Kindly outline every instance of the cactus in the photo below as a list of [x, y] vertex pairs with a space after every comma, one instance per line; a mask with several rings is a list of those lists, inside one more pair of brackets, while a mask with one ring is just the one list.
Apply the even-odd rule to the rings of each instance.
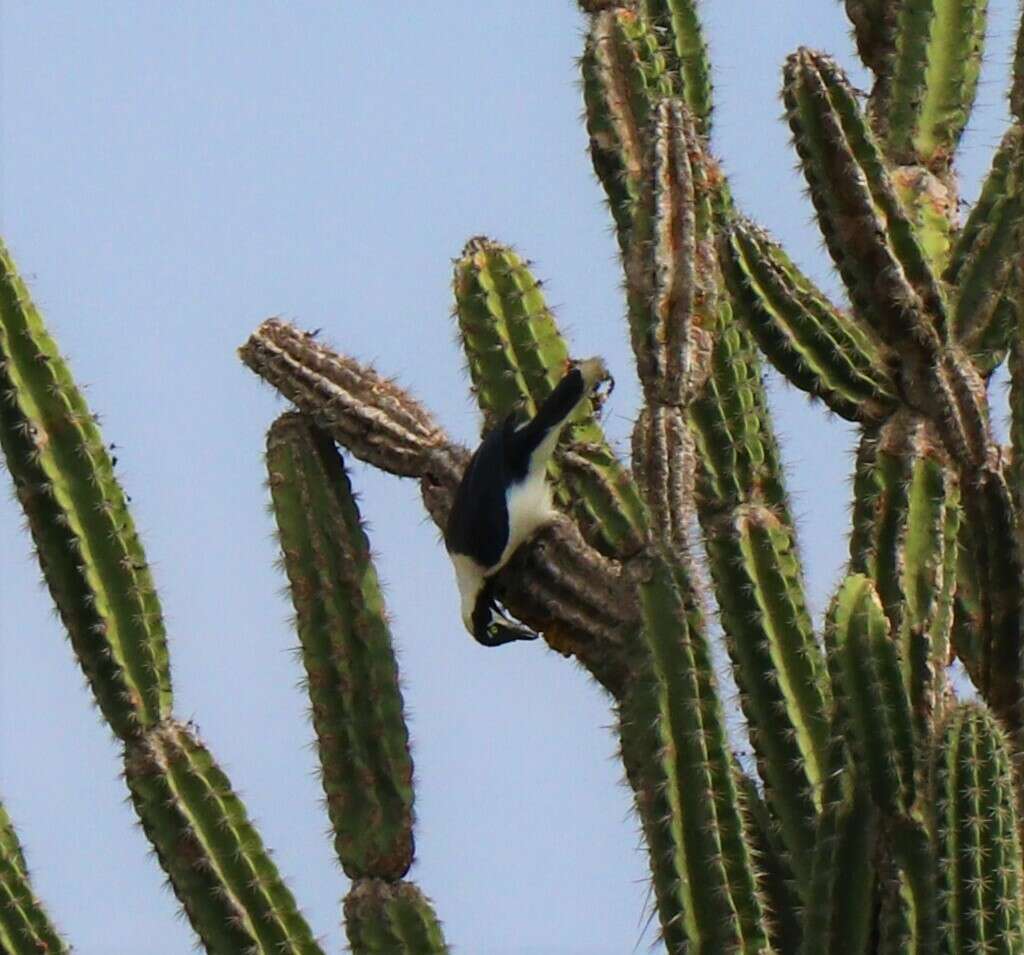
[[[845, 286], [848, 303], [834, 304], [736, 203], [713, 151], [711, 69], [698, 7], [692, 0], [580, 1], [589, 23], [580, 65], [591, 159], [608, 204], [623, 265], [625, 319], [642, 395], [627, 466], [603, 434], [598, 397], [579, 407], [547, 472], [559, 513], [496, 576], [503, 603], [559, 653], [573, 657], [607, 691], [616, 714], [621, 756], [649, 854], [652, 896], [669, 953], [1024, 952], [1024, 866], [1020, 830], [1024, 608], [1024, 343], [1020, 340], [1024, 238], [1024, 24], [1018, 37], [1010, 102], [1012, 118], [973, 210], [959, 222], [954, 153], [973, 106], [985, 34], [985, 0], [845, 0], [860, 57], [876, 79], [865, 104], [829, 55], [801, 47], [783, 65], [784, 112], [828, 252]], [[354, 953], [447, 952], [433, 905], [406, 876], [414, 858], [412, 765], [392, 638], [365, 532], [340, 451], [419, 484], [428, 515], [443, 529], [469, 456], [413, 397], [371, 368], [277, 319], [265, 320], [239, 350], [242, 361], [295, 405], [268, 430], [269, 488], [293, 602], [335, 851], [352, 884], [342, 909]], [[152, 578], [96, 424], [5, 252], [0, 251], [0, 441], [52, 595], [103, 715], [124, 747], [126, 783], [140, 820], [200, 941], [210, 952], [320, 951], [228, 781], [191, 727], [175, 720], [164, 630]], [[536, 408], [557, 384], [572, 354], [528, 262], [506, 244], [475, 236], [454, 263], [454, 314], [485, 429]], [[763, 378], [762, 354], [787, 380], [860, 429], [852, 483], [849, 565], [820, 631], [809, 615], [800, 551]], [[66, 950], [28, 884], [23, 855], [5, 815], [0, 817], [0, 944], [5, 951]], [[1009, 448], [992, 433], [986, 385], [1005, 362], [1010, 382]], [[715, 612], [746, 727], [733, 734], [715, 668]], [[968, 703], [948, 670], [960, 659], [977, 697]]]
[[18, 955], [39, 952], [65, 953], [70, 950], [54, 926], [32, 889], [22, 848], [6, 811], [0, 805], [0, 951]]

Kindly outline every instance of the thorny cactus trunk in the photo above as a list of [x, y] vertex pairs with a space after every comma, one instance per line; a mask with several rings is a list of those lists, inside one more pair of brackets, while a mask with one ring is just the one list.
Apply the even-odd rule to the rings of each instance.
[[[985, 34], [985, 0], [845, 0], [860, 54], [876, 81], [865, 102], [829, 56], [801, 48], [786, 61], [782, 99], [827, 248], [848, 291], [849, 307], [835, 306], [735, 204], [712, 153], [710, 66], [694, 0], [582, 3], [590, 21], [581, 67], [593, 166], [606, 192], [624, 268], [629, 333], [643, 394], [628, 468], [611, 452], [591, 403], [580, 407], [548, 472], [562, 513], [499, 574], [504, 603], [560, 653], [574, 656], [613, 697], [626, 771], [649, 848], [654, 899], [668, 952], [1024, 953], [1019, 759], [1023, 752], [1022, 670], [1024, 346], [1021, 342], [1024, 197], [1024, 30], [1018, 42], [1010, 101], [1013, 117], [974, 209], [960, 223], [953, 155], [972, 108]], [[418, 479], [429, 515], [443, 528], [469, 451], [451, 443], [426, 410], [386, 378], [280, 321], [267, 320], [241, 349], [241, 358], [299, 408], [272, 425], [268, 441], [270, 488], [295, 607], [336, 848], [353, 887], [343, 907], [354, 952], [445, 952], [431, 905], [405, 877], [413, 856], [411, 764], [393, 653], [366, 538], [336, 446], [395, 475]], [[175, 722], [160, 611], [132, 524], [91, 417], [6, 257], [0, 293], [1, 439], [53, 595], [104, 715], [125, 744], [126, 776], [136, 808], [192, 924], [210, 952], [318, 951], [223, 774], [188, 727]], [[455, 315], [486, 427], [518, 408], [532, 411], [559, 381], [570, 353], [527, 263], [502, 243], [474, 237], [454, 266]], [[791, 382], [858, 426], [848, 573], [835, 593], [821, 634], [813, 630], [758, 350]], [[15, 834], [0, 813], [0, 948], [16, 953], [64, 948], [30, 889]], [[736, 759], [712, 662], [711, 608], [716, 608], [755, 758], [751, 767]], [[1011, 446], [1001, 447], [990, 432], [987, 381], [1005, 361], [1010, 373]], [[954, 657], [962, 662], [978, 698], [964, 703], [947, 677]]]

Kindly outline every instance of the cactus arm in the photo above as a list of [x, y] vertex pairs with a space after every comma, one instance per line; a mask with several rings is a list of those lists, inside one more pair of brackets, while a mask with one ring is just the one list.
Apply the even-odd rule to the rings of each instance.
[[923, 100], [920, 106], [914, 143], [916, 154], [927, 164], [949, 162], [969, 118], [974, 102], [982, 62], [987, 16], [987, 2], [983, 0], [935, 0], [933, 20], [929, 38]]
[[864, 64], [878, 76], [883, 79], [891, 69], [892, 54], [895, 44], [896, 23], [899, 6], [898, 0], [844, 0], [846, 13], [854, 28], [854, 36], [859, 56]]
[[814, 794], [821, 781], [825, 739], [823, 685], [820, 656], [809, 649], [814, 645], [813, 630], [804, 606], [790, 530], [767, 508], [750, 506], [736, 510], [731, 520], [705, 526], [708, 554], [728, 649], [740, 692], [740, 703], [749, 724], [751, 738], [765, 785], [766, 798], [773, 811], [799, 888], [803, 892], [809, 880], [815, 809]]
[[911, 713], [902, 678], [896, 647], [889, 634], [889, 625], [880, 600], [869, 578], [858, 573], [846, 578], [835, 599], [834, 621], [837, 671], [855, 742], [857, 759], [863, 764], [874, 800], [886, 814], [895, 815], [909, 811], [915, 800], [915, 783]]
[[799, 563], [760, 371], [749, 333], [730, 318], [726, 304], [713, 354], [711, 374], [701, 395], [687, 408], [698, 456], [696, 502], [726, 640], [740, 690], [740, 703], [748, 722], [769, 804], [781, 826], [780, 832], [801, 894], [805, 890], [810, 873], [815, 808], [813, 794], [820, 783], [823, 755], [825, 692], [824, 669], [807, 612]]
[[1024, 273], [1019, 263], [1015, 263], [1007, 276], [1005, 285], [994, 293], [999, 299], [992, 309], [989, 322], [965, 343], [972, 362], [982, 376], [988, 379], [1007, 356], [1008, 346], [1022, 320], [1022, 289], [1024, 285]]
[[347, 936], [354, 955], [445, 955], [448, 951], [440, 924], [429, 901], [413, 884], [406, 882], [390, 883], [382, 880], [363, 879], [358, 881], [345, 899], [344, 910]]
[[[447, 445], [444, 434], [426, 410], [393, 382], [349, 358], [335, 354], [317, 344], [313, 336], [302, 333], [278, 319], [267, 319], [238, 352], [244, 362], [304, 411], [316, 415], [318, 422], [359, 459], [398, 476], [421, 477], [430, 465], [453, 466], [438, 453]], [[457, 481], [455, 474], [447, 469], [441, 477]]]
[[[639, 587], [652, 672], [636, 680], [622, 710], [623, 753], [642, 809], [668, 804], [669, 816], [645, 821], [645, 828], [661, 826], [661, 836], [650, 843], [657, 898], [672, 900], [675, 904], [659, 911], [668, 933], [680, 915], [686, 938], [695, 950], [710, 952], [729, 949], [746, 952], [768, 951], [764, 914], [717, 693], [705, 636], [694, 627], [671, 569], [662, 559], [653, 556], [640, 571]], [[671, 849], [672, 869], [652, 853], [659, 847]], [[664, 877], [671, 881], [659, 887], [657, 881]]]
[[192, 925], [209, 952], [219, 955], [237, 955], [241, 952], [321, 955], [321, 951], [246, 815], [244, 807], [231, 788], [230, 783], [191, 728], [168, 719], [127, 742], [125, 756], [125, 778], [144, 829]]
[[[568, 349], [543, 296], [539, 283], [515, 251], [479, 236], [469, 241], [456, 265], [454, 285], [459, 332], [468, 359], [474, 389], [488, 424], [491, 428], [519, 405], [531, 416], [563, 377], [569, 358]], [[576, 517], [585, 533], [604, 553], [625, 557], [639, 548], [647, 531], [644, 506], [636, 486], [615, 457], [596, 418], [594, 403], [588, 399], [577, 409], [561, 442], [566, 451], [548, 466], [557, 500]]]
[[1005, 304], [1017, 289], [1016, 274], [1024, 216], [1024, 131], [1014, 126], [1006, 133], [996, 154], [980, 195], [958, 236], [942, 279], [956, 292], [952, 312], [953, 333], [968, 353], [993, 356], [982, 365], [982, 371], [990, 371], [1003, 355], [1012, 329], [1012, 321], [1006, 321]]
[[873, 420], [883, 417], [895, 402], [895, 392], [881, 348], [860, 326], [836, 309], [798, 270], [779, 246], [750, 224], [737, 219], [720, 245], [724, 276], [737, 313], [752, 333], [767, 357], [792, 384], [822, 399], [835, 412], [848, 420]]
[[16, 833], [4, 808], [0, 804], [0, 950], [8, 955], [36, 955], [41, 952], [63, 955], [71, 950], [60, 936], [32, 889], [24, 856]]
[[[272, 318], [259, 326], [239, 352], [243, 362], [287, 397], [354, 456], [394, 474], [418, 478], [427, 511], [438, 528], [444, 528], [469, 452], [450, 441], [426, 410], [397, 385], [350, 358], [338, 354], [285, 323]], [[537, 535], [533, 543], [520, 549], [498, 577], [507, 607], [527, 625], [544, 634], [550, 645], [563, 654], [573, 654], [616, 699], [621, 698], [631, 666], [631, 647], [639, 616], [638, 604], [625, 585], [620, 566], [587, 545], [572, 521], [561, 516]]]
[[941, 292], [907, 214], [898, 199], [880, 151], [865, 122], [846, 77], [830, 57], [802, 48], [787, 60], [783, 93], [788, 119], [826, 244], [858, 312], [883, 342], [895, 346], [911, 341], [933, 353], [945, 326], [945, 306]]
[[933, 771], [939, 862], [936, 870], [945, 952], [981, 950], [997, 953], [1017, 953], [1024, 945], [1021, 927], [1021, 852], [1016, 801], [1006, 738], [993, 716], [981, 705], [964, 703], [951, 712], [935, 741]]
[[[817, 955], [824, 952], [843, 951], [855, 955], [865, 955], [872, 950], [869, 946], [875, 913], [874, 887], [875, 881], [874, 860], [878, 835], [878, 814], [863, 784], [857, 782], [851, 769], [843, 766], [832, 773], [822, 798], [823, 807], [816, 824], [813, 871], [808, 900], [804, 913], [801, 955]], [[839, 741], [838, 750], [845, 749]]]
[[907, 0], [899, 9], [890, 81], [884, 85], [884, 93], [872, 104], [877, 126], [881, 128], [889, 155], [899, 164], [919, 163], [931, 167], [948, 167], [972, 108], [982, 61], [987, 3], [983, 0]]
[[322, 778], [339, 861], [354, 884], [345, 902], [346, 930], [355, 952], [446, 952], [442, 931], [429, 903], [414, 885], [402, 880], [413, 860], [413, 771], [396, 662], [379, 583], [370, 555], [370, 547], [342, 460], [330, 438], [303, 415], [287, 412], [269, 428], [267, 446], [269, 484], [296, 616], [322, 770]]
[[1024, 133], [1019, 126], [1011, 126], [1004, 135], [993, 157], [990, 169], [982, 184], [980, 192], [968, 216], [959, 230], [942, 278], [948, 285], [957, 286], [960, 281], [960, 273], [982, 236], [991, 226], [998, 203], [1006, 197], [1012, 183], [1015, 193], [1019, 187], [1019, 169], [1024, 149]]
[[934, 429], [901, 413], [893, 417], [879, 432], [863, 436], [858, 454], [854, 532], [851, 538], [851, 570], [871, 576], [899, 646], [903, 683], [911, 704], [916, 736], [921, 741], [931, 736], [933, 715], [943, 692], [956, 576], [956, 537], [959, 524], [959, 488]]
[[629, 254], [645, 158], [647, 130], [655, 101], [674, 92], [658, 40], [648, 27], [646, 21], [628, 9], [617, 7], [594, 16], [581, 63], [587, 127], [594, 170], [603, 185], [615, 224], [620, 251], [624, 257]]
[[986, 700], [1011, 732], [1017, 732], [1022, 722], [1021, 701], [1022, 662], [1020, 640], [1021, 561], [1017, 546], [1012, 496], [1004, 475], [995, 469], [983, 474], [978, 486], [964, 489], [964, 518], [973, 530], [968, 538], [976, 545], [973, 555], [980, 568], [982, 618], [979, 622], [983, 635], [983, 676], [980, 688]]
[[0, 246], [0, 393], [0, 439], [18, 498], [26, 514], [46, 580], [78, 657], [106, 719], [122, 739], [168, 715], [171, 701], [171, 684], [162, 617], [145, 556], [96, 423], [36, 309], [5, 247]]
[[354, 879], [366, 876], [393, 879], [402, 878], [412, 861], [413, 770], [397, 670], [381, 592], [349, 481], [333, 442], [303, 416], [292, 413], [280, 417], [268, 432], [267, 463], [270, 490], [296, 618], [322, 769], [322, 778], [338, 856], [347, 875]]
[[[515, 296], [512, 307], [524, 308], [523, 293], [516, 285], [514, 270], [525, 269], [516, 254], [480, 236], [469, 240], [461, 256], [455, 263], [453, 286], [459, 335], [467, 359], [473, 392], [484, 415], [484, 431], [494, 428], [508, 415], [520, 410], [530, 417], [535, 413], [537, 404], [532, 398], [522, 370], [518, 366], [511, 342], [506, 314], [511, 294]], [[563, 364], [568, 357], [567, 352], [562, 358]]]
[[1019, 20], [1012, 60], [1011, 78], [1011, 87], [1008, 95], [1011, 115], [1017, 124], [1024, 123], [1024, 11]]
[[848, 715], [856, 759], [864, 768], [873, 801], [880, 809], [898, 874], [899, 888], [891, 915], [904, 925], [895, 935], [907, 935], [912, 950], [932, 951], [935, 929], [935, 895], [932, 882], [935, 861], [926, 828], [917, 804], [921, 775], [916, 770], [911, 702], [903, 680], [897, 643], [890, 636], [890, 626], [875, 588], [865, 575], [850, 574], [836, 594], [829, 624], [836, 657], [834, 670], [843, 709]]
[[632, 248], [626, 260], [627, 294], [632, 344], [646, 401], [633, 433], [634, 470], [645, 493], [654, 528], [662, 544], [682, 562], [689, 561], [691, 527], [694, 523], [693, 492], [693, 439], [685, 425], [685, 412], [703, 388], [710, 370], [718, 308], [718, 277], [712, 237], [712, 171], [710, 158], [704, 153], [692, 118], [681, 101], [668, 99], [657, 103], [650, 135], [646, 174]]
[[647, 404], [683, 405], [689, 402], [707, 378], [717, 306], [717, 272], [712, 238], [708, 160], [701, 150], [692, 118], [680, 101], [665, 98], [654, 109], [646, 186], [643, 192], [651, 234], [636, 233], [626, 267], [633, 346]]
[[773, 818], [768, 806], [762, 797], [753, 778], [737, 767], [736, 773], [743, 807], [747, 817], [752, 848], [759, 869], [763, 876], [761, 883], [772, 931], [772, 941], [779, 952], [798, 952], [802, 935], [799, 913], [803, 904], [794, 887], [794, 877], [788, 862], [788, 855], [777, 834]]
[[708, 50], [695, 0], [643, 0], [643, 10], [658, 36], [662, 37], [662, 48], [666, 53], [671, 69], [681, 80], [682, 98], [695, 120], [698, 132], [706, 139], [710, 137], [713, 102], [711, 72]]

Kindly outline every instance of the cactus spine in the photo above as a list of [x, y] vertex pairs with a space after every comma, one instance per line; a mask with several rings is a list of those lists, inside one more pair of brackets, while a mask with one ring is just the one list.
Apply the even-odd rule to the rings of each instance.
[[[860, 57], [876, 79], [865, 104], [829, 55], [800, 47], [782, 69], [785, 114], [827, 249], [845, 286], [849, 307], [828, 301], [777, 242], [739, 210], [713, 152], [711, 71], [697, 3], [692, 0], [580, 0], [589, 20], [581, 68], [592, 164], [607, 199], [623, 264], [626, 321], [643, 398], [632, 436], [631, 470], [619, 461], [598, 424], [599, 401], [582, 406], [549, 470], [560, 512], [498, 575], [503, 601], [560, 653], [574, 656], [614, 700], [623, 762], [649, 851], [653, 895], [667, 952], [1024, 953], [1019, 759], [1024, 749], [1024, 560], [1024, 346], [1021, 342], [1024, 199], [1024, 27], [1017, 38], [1007, 130], [973, 210], [959, 222], [954, 154], [974, 103], [986, 29], [986, 0], [845, 0]], [[365, 532], [336, 443], [376, 468], [418, 480], [429, 516], [443, 528], [469, 451], [451, 442], [427, 410], [390, 380], [274, 318], [259, 325], [239, 355], [298, 408], [270, 427], [267, 454], [271, 494], [296, 614], [336, 851], [353, 884], [343, 906], [353, 952], [446, 952], [433, 906], [405, 877], [413, 858], [412, 766], [392, 643]], [[126, 779], [140, 818], [200, 939], [210, 952], [319, 951], [226, 778], [190, 728], [174, 720], [165, 637], [151, 576], [96, 426], [5, 252], [0, 256], [0, 440], [52, 594], [104, 716], [125, 745]], [[564, 373], [570, 354], [527, 261], [502, 242], [474, 237], [454, 265], [455, 318], [485, 425], [538, 406]], [[819, 635], [807, 610], [798, 542], [764, 385], [761, 352], [789, 381], [861, 429], [853, 477], [849, 566]], [[33, 896], [14, 832], [0, 816], [0, 946], [64, 948]], [[748, 772], [728, 732], [706, 611], [716, 609], [754, 759]], [[1010, 447], [1000, 447], [992, 433], [986, 385], [1005, 361], [1010, 374]], [[962, 703], [946, 673], [953, 656], [963, 663], [979, 699]]]

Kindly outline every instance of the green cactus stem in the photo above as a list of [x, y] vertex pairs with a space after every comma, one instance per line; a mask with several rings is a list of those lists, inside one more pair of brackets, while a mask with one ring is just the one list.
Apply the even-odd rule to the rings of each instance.
[[413, 770], [396, 663], [379, 584], [348, 477], [333, 442], [304, 416], [290, 412], [277, 420], [268, 432], [267, 457], [270, 490], [296, 618], [322, 769], [322, 778], [338, 856], [349, 878], [374, 877], [395, 880], [405, 875], [413, 858]]
[[862, 439], [857, 459], [854, 530], [851, 536], [851, 571], [868, 575], [873, 581], [898, 644], [903, 683], [913, 709], [915, 730], [920, 741], [930, 737], [933, 716], [943, 693], [945, 668], [948, 661], [957, 557], [957, 538], [960, 517], [958, 484], [934, 428], [906, 413], [898, 413], [878, 433], [868, 432]]
[[1024, 123], [1024, 19], [1019, 23], [1012, 61], [1012, 80], [1009, 95], [1009, 102], [1011, 115], [1017, 124]]
[[781, 460], [769, 413], [759, 358], [751, 335], [733, 316], [728, 302], [721, 302], [718, 331], [713, 349], [711, 374], [702, 392], [687, 409], [700, 465], [696, 479], [698, 507], [710, 515], [743, 503], [763, 503], [775, 509], [786, 523], [792, 524], [782, 473]]
[[943, 279], [956, 292], [952, 312], [952, 331], [983, 374], [988, 374], [1002, 361], [1011, 335], [1015, 330], [1016, 309], [1006, 307], [1019, 288], [1017, 265], [1024, 221], [1024, 130], [1013, 126], [1004, 136], [978, 198], [956, 240]]
[[810, 881], [817, 797], [823, 780], [827, 738], [825, 669], [804, 600], [801, 576], [790, 529], [768, 508], [748, 504], [715, 521], [703, 520], [708, 556], [728, 649], [740, 694], [740, 704], [746, 719], [768, 802], [774, 812], [800, 893], [805, 892]]
[[854, 28], [854, 35], [861, 60], [878, 76], [884, 78], [891, 69], [891, 57], [895, 46], [896, 24], [900, 4], [898, 0], [845, 0], [846, 13]]
[[914, 745], [911, 703], [901, 677], [898, 644], [894, 641], [880, 600], [870, 579], [860, 573], [847, 575], [833, 600], [825, 630], [840, 724], [849, 727], [855, 764], [863, 771], [872, 800], [881, 812], [881, 821], [895, 870], [893, 877], [896, 896], [887, 902], [888, 937], [905, 940], [908, 951], [932, 951], [936, 929], [933, 881], [935, 861], [927, 830], [918, 805], [923, 774], [916, 773], [917, 750]]
[[168, 715], [171, 704], [171, 684], [162, 614], [144, 553], [96, 422], [33, 303], [5, 247], [0, 245], [0, 428], [0, 440], [18, 499], [26, 514], [44, 576], [78, 658], [103, 713], [114, 732], [124, 740]]
[[[689, 945], [699, 951], [769, 952], [764, 909], [740, 798], [740, 791], [728, 742], [706, 636], [690, 625], [697, 619], [687, 608], [670, 567], [658, 557], [646, 558], [639, 583], [651, 670], [635, 681], [621, 710], [623, 754], [650, 842], [652, 869], [661, 922], [667, 939], [677, 938], [680, 923]], [[668, 815], [650, 816], [667, 805]]]
[[279, 955], [323, 955], [282, 881], [259, 836], [248, 821], [245, 809], [211, 755], [188, 726], [168, 720], [127, 741], [125, 756], [125, 777], [138, 815], [189, 921], [211, 955]]
[[17, 835], [4, 808], [0, 804], [0, 951], [8, 955], [37, 955], [42, 952], [52, 955], [63, 955], [71, 950], [53, 925], [32, 888], [26, 863]]
[[778, 952], [798, 952], [803, 934], [799, 914], [804, 906], [795, 888], [795, 882], [786, 851], [778, 836], [770, 809], [761, 795], [754, 779], [738, 768], [736, 773], [743, 807], [748, 821], [748, 833], [761, 879], [760, 884], [770, 917], [772, 942]]
[[871, 951], [870, 944], [875, 915], [875, 862], [879, 829], [878, 814], [863, 783], [850, 763], [842, 739], [834, 734], [832, 745], [831, 771], [824, 782], [821, 811], [816, 822], [813, 870], [807, 904], [804, 909], [801, 955], [818, 955], [825, 952], [845, 952], [851, 955], [866, 955]]
[[938, 351], [938, 337], [945, 330], [945, 307], [943, 296], [918, 237], [890, 177], [884, 159], [860, 111], [852, 89], [841, 69], [827, 56], [802, 48], [786, 61], [783, 96], [794, 141], [827, 246], [854, 303], [857, 316], [865, 320], [883, 342], [898, 347], [912, 341], [929, 355]]
[[977, 563], [979, 588], [976, 605], [981, 612], [979, 618], [971, 621], [981, 635], [982, 655], [979, 690], [1010, 732], [1015, 732], [1021, 727], [1024, 716], [1021, 712], [1022, 665], [1020, 636], [1021, 614], [1021, 563], [1016, 536], [1017, 528], [1012, 495], [1004, 475], [996, 469], [986, 469], [976, 484], [964, 485], [964, 522], [967, 529], [962, 539], [971, 547], [970, 557]]
[[880, 599], [870, 579], [862, 574], [851, 574], [845, 579], [834, 600], [830, 623], [834, 633], [836, 671], [842, 691], [843, 703], [852, 730], [858, 764], [863, 766], [875, 803], [887, 814], [893, 816], [909, 812], [916, 798], [913, 735], [910, 704], [903, 683], [897, 647], [890, 635], [890, 628]]
[[936, 872], [942, 925], [943, 951], [953, 955], [960, 952], [1018, 953], [1023, 949], [1021, 891], [1024, 884], [1015, 790], [1007, 738], [990, 712], [982, 706], [965, 702], [951, 712], [935, 742], [933, 779], [939, 854]]
[[448, 951], [440, 924], [429, 901], [414, 884], [406, 882], [389, 882], [378, 879], [359, 879], [353, 886], [344, 902], [344, 911], [346, 930], [352, 952], [356, 955], [445, 955]]
[[898, 7], [894, 47], [888, 80], [873, 98], [872, 106], [876, 129], [881, 133], [887, 152], [894, 162], [903, 165], [920, 164], [939, 170], [948, 167], [972, 108], [982, 61], [987, 7], [985, 0], [908, 0]]
[[642, 8], [660, 41], [671, 70], [678, 78], [683, 101], [694, 118], [698, 133], [706, 139], [710, 136], [712, 115], [712, 91], [711, 68], [696, 0], [642, 0]]
[[721, 247], [724, 276], [736, 310], [770, 361], [792, 384], [821, 399], [835, 412], [848, 420], [872, 421], [882, 419], [895, 405], [896, 395], [882, 344], [849, 316], [836, 309], [791, 262], [780, 246], [751, 224], [737, 218]]
[[648, 131], [655, 102], [675, 91], [658, 40], [644, 19], [626, 7], [618, 7], [600, 13], [594, 18], [581, 62], [587, 126], [594, 169], [605, 190], [615, 224], [620, 250], [625, 258], [629, 252], [636, 208], [646, 160]]
[[[569, 363], [568, 348], [545, 301], [540, 284], [514, 250], [482, 237], [471, 239], [455, 266], [454, 286], [459, 333], [468, 360], [473, 386], [488, 429], [514, 411], [531, 417], [564, 376]], [[646, 537], [646, 514], [638, 490], [613, 453], [598, 422], [595, 401], [588, 399], [576, 410], [560, 442], [563, 450], [549, 466], [549, 477], [553, 482], [556, 500], [573, 513], [594, 545], [611, 556], [626, 556], [637, 551]]]

